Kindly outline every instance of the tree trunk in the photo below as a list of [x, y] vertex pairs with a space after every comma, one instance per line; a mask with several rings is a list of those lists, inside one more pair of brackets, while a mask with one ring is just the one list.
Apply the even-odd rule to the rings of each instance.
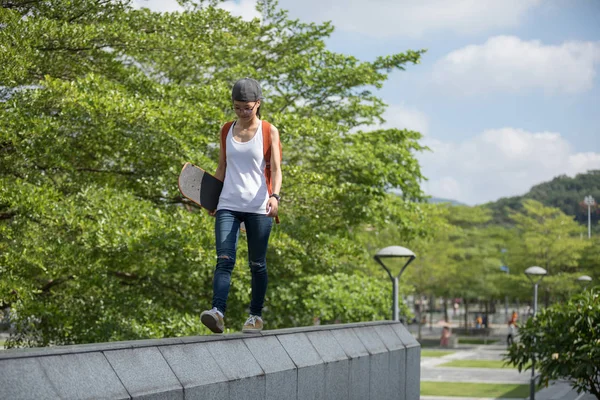
[[434, 297], [433, 295], [430, 295], [429, 302], [430, 323], [430, 327], [429, 328], [431, 332], [433, 330], [432, 325], [433, 315]]
[[444, 321], [448, 323], [449, 322], [448, 309], [448, 300], [445, 296], [444, 301]]
[[466, 298], [464, 299], [465, 309], [465, 314], [464, 319], [465, 325], [465, 329], [467, 333], [469, 332], [468, 319], [468, 299]]
[[487, 328], [488, 328], [489, 320], [489, 302], [487, 299], [485, 302], [485, 320], [484, 327]]
[[420, 295], [418, 296], [419, 302], [418, 315], [417, 319], [418, 329], [418, 340], [421, 341], [422, 337], [422, 323], [421, 325], [422, 319], [422, 295]]

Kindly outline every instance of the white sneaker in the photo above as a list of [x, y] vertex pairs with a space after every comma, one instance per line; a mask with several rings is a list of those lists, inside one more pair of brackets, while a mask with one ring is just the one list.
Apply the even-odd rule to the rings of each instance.
[[207, 327], [214, 333], [223, 333], [224, 329], [224, 320], [215, 307], [213, 309], [205, 311], [201, 313], [201, 322]]
[[247, 333], [256, 333], [260, 332], [263, 328], [263, 321], [261, 317], [259, 316], [254, 315], [250, 315], [246, 321], [243, 327], [242, 332]]

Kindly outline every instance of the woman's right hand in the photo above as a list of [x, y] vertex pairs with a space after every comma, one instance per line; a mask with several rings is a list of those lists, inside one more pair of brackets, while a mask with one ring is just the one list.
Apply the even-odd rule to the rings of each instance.
[[209, 215], [213, 217], [216, 215], [217, 210], [216, 209], [212, 211], [208, 210], [207, 210]]

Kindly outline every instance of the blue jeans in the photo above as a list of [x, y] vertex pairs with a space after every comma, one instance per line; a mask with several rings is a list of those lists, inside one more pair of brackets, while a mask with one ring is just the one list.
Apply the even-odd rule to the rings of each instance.
[[219, 210], [216, 214], [215, 230], [216, 238], [217, 263], [214, 274], [212, 307], [216, 307], [221, 312], [225, 314], [228, 295], [230, 287], [231, 275], [235, 265], [237, 245], [241, 222], [245, 223], [248, 245], [248, 260], [252, 276], [251, 283], [252, 295], [250, 307], [250, 314], [261, 316], [263, 306], [267, 288], [267, 280], [266, 255], [268, 243], [273, 221], [271, 217], [259, 214], [224, 210]]

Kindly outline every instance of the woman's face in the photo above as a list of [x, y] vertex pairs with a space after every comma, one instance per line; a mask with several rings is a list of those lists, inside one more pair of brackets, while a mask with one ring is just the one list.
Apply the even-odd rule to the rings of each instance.
[[260, 105], [260, 100], [253, 102], [244, 102], [235, 100], [233, 103], [233, 107], [236, 114], [239, 118], [245, 119], [249, 119], [254, 118], [258, 109]]

